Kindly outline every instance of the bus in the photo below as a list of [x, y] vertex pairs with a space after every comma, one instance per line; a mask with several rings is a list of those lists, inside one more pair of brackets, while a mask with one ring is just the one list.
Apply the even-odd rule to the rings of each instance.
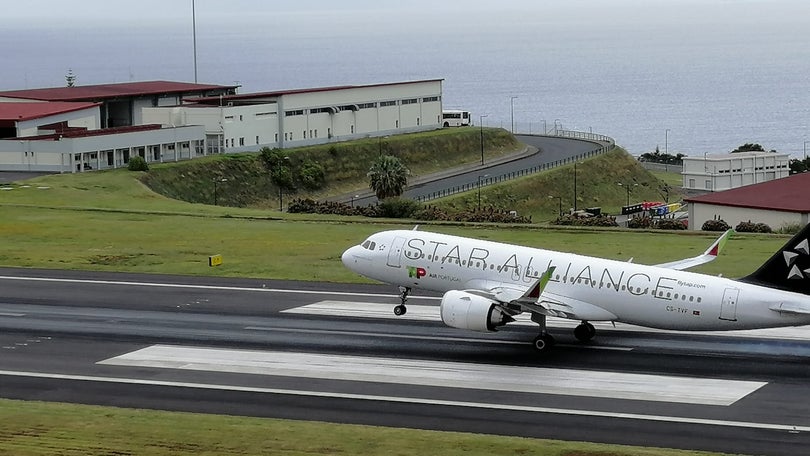
[[443, 110], [442, 115], [442, 123], [443, 127], [454, 127], [467, 126], [471, 125], [471, 116], [469, 111], [457, 110]]

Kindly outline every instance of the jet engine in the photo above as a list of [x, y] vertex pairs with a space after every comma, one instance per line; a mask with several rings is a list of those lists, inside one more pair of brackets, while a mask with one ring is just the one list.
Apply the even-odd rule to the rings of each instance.
[[514, 320], [511, 316], [507, 314], [493, 301], [484, 297], [458, 290], [450, 290], [443, 295], [440, 306], [442, 322], [451, 327], [482, 332], [496, 331], [496, 328]]

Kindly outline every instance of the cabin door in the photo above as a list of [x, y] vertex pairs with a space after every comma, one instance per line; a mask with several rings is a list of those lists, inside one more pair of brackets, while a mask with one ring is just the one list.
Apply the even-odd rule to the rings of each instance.
[[406, 240], [404, 237], [395, 237], [388, 254], [387, 264], [388, 266], [397, 268], [401, 267], [400, 260], [401, 254], [404, 244]]
[[724, 292], [719, 318], [722, 320], [735, 321], [737, 320], [736, 316], [737, 304], [739, 293], [739, 289], [733, 288], [727, 288]]

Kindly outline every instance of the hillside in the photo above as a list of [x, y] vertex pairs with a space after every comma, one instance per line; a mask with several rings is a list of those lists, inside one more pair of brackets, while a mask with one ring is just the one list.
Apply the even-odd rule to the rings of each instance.
[[[623, 149], [618, 148], [608, 153], [581, 161], [577, 166], [577, 208], [600, 207], [604, 213], [616, 214], [627, 201], [626, 183], [631, 185], [630, 202], [651, 201], [663, 201], [662, 181], [641, 166], [638, 161]], [[574, 165], [571, 164], [522, 178], [481, 188], [481, 206], [517, 211], [521, 215], [531, 215], [535, 222], [557, 218], [561, 203], [564, 213], [573, 207], [574, 183]], [[472, 209], [478, 206], [478, 191], [473, 191], [430, 202], [436, 206], [448, 209]], [[676, 189], [670, 189], [669, 201], [676, 201], [681, 198]]]
[[[468, 127], [353, 141], [285, 150], [293, 170], [309, 159], [322, 165], [326, 171], [326, 186], [315, 193], [299, 190], [292, 196], [318, 198], [368, 188], [367, 173], [371, 162], [381, 154], [390, 154], [399, 157], [411, 171], [412, 178], [456, 166], [479, 161], [481, 156], [481, 129]], [[215, 179], [217, 204], [240, 207], [262, 207], [277, 208], [279, 190], [271, 182], [256, 153], [220, 155], [189, 161], [156, 165], [142, 177], [142, 181], [152, 190], [167, 197], [195, 203], [214, 204]], [[520, 150], [522, 146], [513, 136], [503, 129], [483, 128], [483, 135], [485, 154], [487, 160]]]

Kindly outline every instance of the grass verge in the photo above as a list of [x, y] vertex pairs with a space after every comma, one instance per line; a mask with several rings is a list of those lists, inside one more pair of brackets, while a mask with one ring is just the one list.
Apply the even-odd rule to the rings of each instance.
[[355, 455], [396, 455], [403, 456], [432, 454], [470, 456], [500, 454], [551, 456], [691, 456], [717, 454], [712, 453], [658, 449], [448, 432], [427, 431], [355, 425], [339, 425], [326, 423], [157, 411], [52, 403], [0, 400], [0, 453], [18, 456], [155, 455], [257, 455], [261, 454], [310, 455], [344, 454]]

